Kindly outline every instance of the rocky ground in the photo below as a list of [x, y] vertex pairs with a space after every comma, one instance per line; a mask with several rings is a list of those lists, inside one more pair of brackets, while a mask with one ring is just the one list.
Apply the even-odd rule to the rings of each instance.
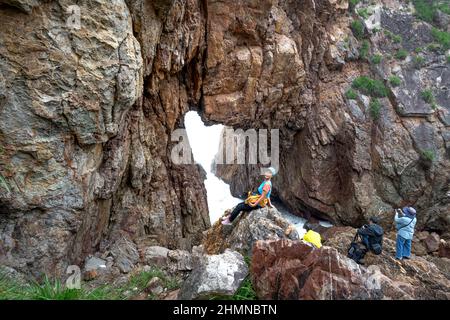
[[[353, 227], [337, 227], [325, 228], [312, 222], [311, 226], [321, 233], [324, 241], [321, 249], [314, 248], [299, 239], [294, 227], [288, 223], [276, 209], [264, 208], [239, 216], [233, 226], [223, 226], [219, 221], [205, 232], [202, 244], [193, 248], [192, 252], [184, 250], [172, 250], [159, 246], [144, 247], [139, 253], [139, 262], [128, 269], [124, 269], [125, 254], [120, 261], [107, 255], [87, 257], [82, 272], [83, 288], [94, 290], [108, 284], [109, 292], [102, 298], [113, 299], [225, 299], [233, 298], [244, 287], [254, 294], [243, 298], [262, 299], [329, 300], [340, 299], [450, 299], [450, 244], [440, 239], [434, 234], [420, 233], [416, 235], [412, 259], [399, 262], [395, 260], [395, 235], [392, 231], [386, 234], [383, 245], [384, 249], [381, 255], [366, 254], [363, 266], [346, 257], [348, 247], [356, 231]], [[12, 269], [7, 269], [9, 276], [17, 281], [26, 282], [28, 277]], [[2, 295], [2, 277], [0, 277], [0, 298]], [[425, 250], [421, 253], [417, 246], [424, 246]]]

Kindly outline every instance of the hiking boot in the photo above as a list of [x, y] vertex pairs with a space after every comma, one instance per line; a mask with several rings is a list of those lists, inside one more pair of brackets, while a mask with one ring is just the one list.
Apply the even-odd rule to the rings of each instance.
[[232, 224], [228, 217], [221, 222], [223, 226], [224, 225], [231, 225]]
[[410, 260], [412, 258], [404, 256], [403, 259], [408, 260]]

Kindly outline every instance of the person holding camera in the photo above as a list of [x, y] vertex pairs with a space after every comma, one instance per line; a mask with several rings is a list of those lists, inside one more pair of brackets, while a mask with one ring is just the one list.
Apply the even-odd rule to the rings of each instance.
[[416, 217], [416, 210], [412, 207], [405, 207], [402, 209], [395, 209], [395, 220], [397, 232], [396, 249], [396, 259], [399, 260], [406, 259], [410, 259], [411, 253], [411, 245], [417, 220]]

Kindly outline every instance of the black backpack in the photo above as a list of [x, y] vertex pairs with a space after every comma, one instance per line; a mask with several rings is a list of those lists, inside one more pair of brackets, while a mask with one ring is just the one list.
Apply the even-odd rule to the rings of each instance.
[[360, 260], [363, 259], [367, 251], [365, 245], [361, 243], [358, 238], [359, 238], [359, 234], [357, 233], [352, 241], [348, 250], [348, 258], [352, 259], [353, 260], [359, 264], [361, 263]]
[[382, 238], [383, 240], [382, 236], [379, 236], [374, 239], [369, 239], [370, 247], [371, 251], [376, 255], [378, 255], [382, 253]]
[[378, 255], [382, 253], [382, 249], [383, 237], [384, 232], [382, 228], [380, 226], [376, 225], [372, 227], [373, 233], [373, 235], [369, 237], [370, 250], [375, 254]]

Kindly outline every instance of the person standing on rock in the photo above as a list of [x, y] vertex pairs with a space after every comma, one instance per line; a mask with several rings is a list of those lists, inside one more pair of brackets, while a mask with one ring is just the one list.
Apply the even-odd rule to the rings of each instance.
[[272, 206], [270, 199], [272, 188], [271, 178], [276, 174], [276, 170], [272, 167], [270, 167], [265, 171], [264, 178], [265, 178], [258, 188], [258, 193], [253, 195], [249, 195], [247, 199], [243, 202], [238, 204], [233, 210], [229, 216], [225, 216], [222, 220], [222, 225], [227, 225], [231, 224], [242, 211], [249, 212], [256, 209], [264, 207], [267, 205]]
[[414, 233], [414, 229], [417, 221], [416, 216], [416, 210], [412, 207], [404, 207], [402, 210], [398, 209], [395, 212], [395, 220], [397, 232], [396, 249], [396, 259], [399, 260], [406, 259], [410, 259], [411, 253], [411, 246], [412, 240]]

